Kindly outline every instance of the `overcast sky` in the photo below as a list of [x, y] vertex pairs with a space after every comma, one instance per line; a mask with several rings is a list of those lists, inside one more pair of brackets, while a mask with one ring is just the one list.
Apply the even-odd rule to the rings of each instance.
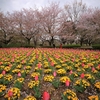
[[[44, 6], [48, 5], [48, 2], [53, 2], [51, 1], [55, 2], [59, 2], [60, 6], [64, 7], [62, 6], [66, 4], [70, 4], [75, 0], [0, 0], [0, 10], [4, 12], [8, 12], [6, 11], [12, 12], [16, 10], [19, 10], [23, 8], [34, 8], [35, 6], [40, 9], [41, 9], [42, 6]], [[87, 6], [90, 7], [99, 7], [100, 9], [100, 0], [82, 0], [84, 4], [85, 2]], [[79, 0], [78, 0], [76, 1], [81, 1]]]

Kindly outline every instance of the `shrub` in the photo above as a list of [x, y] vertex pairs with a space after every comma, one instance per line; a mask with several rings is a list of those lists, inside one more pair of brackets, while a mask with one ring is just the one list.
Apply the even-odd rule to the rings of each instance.
[[93, 47], [91, 48], [95, 49], [99, 49], [100, 51], [100, 44], [95, 44], [91, 46]]
[[66, 45], [62, 47], [64, 48], [80, 48], [82, 46], [74, 44], [73, 44], [71, 45]]

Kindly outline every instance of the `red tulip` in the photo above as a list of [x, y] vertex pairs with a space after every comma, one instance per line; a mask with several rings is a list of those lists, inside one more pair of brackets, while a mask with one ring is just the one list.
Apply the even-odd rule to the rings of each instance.
[[2, 65], [2, 62], [0, 62], [0, 65]]
[[38, 68], [41, 68], [41, 63], [39, 63], [38, 66]]
[[36, 59], [38, 59], [38, 55], [36, 55]]
[[54, 66], [54, 64], [55, 63], [51, 62], [51, 66]]
[[19, 78], [21, 75], [20, 71], [18, 74]]
[[70, 84], [70, 81], [68, 80], [66, 80], [65, 84], [68, 88]]
[[3, 69], [2, 74], [5, 75], [6, 73], [5, 69], [4, 71]]
[[80, 77], [83, 78], [84, 78], [84, 73], [82, 73]]
[[96, 55], [95, 58], [98, 59], [98, 55]]
[[50, 94], [48, 92], [44, 92], [43, 95], [43, 100], [50, 100]]
[[100, 69], [100, 64], [98, 65], [99, 67]]
[[48, 59], [49, 63], [51, 60], [49, 57]]
[[13, 95], [13, 93], [10, 89], [8, 92], [8, 97], [12, 97]]
[[25, 62], [25, 60], [22, 60], [23, 65]]
[[38, 80], [38, 76], [35, 76], [35, 81], [37, 81]]
[[54, 77], [58, 74], [54, 71], [53, 74]]

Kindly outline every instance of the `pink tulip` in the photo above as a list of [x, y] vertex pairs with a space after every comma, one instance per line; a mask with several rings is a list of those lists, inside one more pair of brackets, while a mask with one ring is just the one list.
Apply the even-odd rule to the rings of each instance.
[[69, 73], [72, 74], [73, 72], [71, 69]]
[[85, 76], [83, 72], [80, 77], [83, 78], [85, 78], [83, 77]]
[[75, 60], [76, 59], [72, 59], [73, 63]]
[[55, 56], [58, 60], [59, 56], [58, 55]]
[[12, 62], [14, 62], [14, 58], [13, 57]]
[[82, 67], [84, 67], [84, 65], [86, 64], [82, 63]]
[[13, 92], [11, 91], [12, 90], [8, 91], [8, 97], [12, 97], [13, 96]]
[[22, 63], [25, 63], [25, 60], [22, 60]]
[[35, 76], [35, 81], [37, 81], [38, 80], [38, 76]]
[[68, 80], [66, 80], [65, 84], [68, 88], [70, 84], [70, 81]]
[[4, 71], [3, 69], [2, 74], [5, 75], [6, 73], [5, 69]]
[[43, 100], [50, 100], [50, 94], [48, 92], [44, 92], [43, 95]]
[[12, 67], [12, 64], [10, 64], [9, 67]]
[[66, 62], [66, 59], [63, 59], [64, 62]]
[[53, 74], [54, 77], [58, 74], [54, 71]]
[[31, 55], [30, 54], [30, 53], [31, 52], [27, 53], [27, 56]]
[[92, 67], [92, 71], [95, 71], [95, 69], [96, 68]]
[[19, 71], [18, 76], [19, 77], [21, 77], [21, 73]]

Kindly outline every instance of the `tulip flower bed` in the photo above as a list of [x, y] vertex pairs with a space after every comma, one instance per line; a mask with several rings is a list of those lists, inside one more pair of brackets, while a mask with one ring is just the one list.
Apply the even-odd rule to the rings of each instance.
[[42, 49], [22, 48], [16, 49], [18, 48], [12, 48], [8, 49], [4, 48], [5, 49], [0, 49], [0, 100], [100, 100], [100, 51], [87, 50], [61, 49]]

